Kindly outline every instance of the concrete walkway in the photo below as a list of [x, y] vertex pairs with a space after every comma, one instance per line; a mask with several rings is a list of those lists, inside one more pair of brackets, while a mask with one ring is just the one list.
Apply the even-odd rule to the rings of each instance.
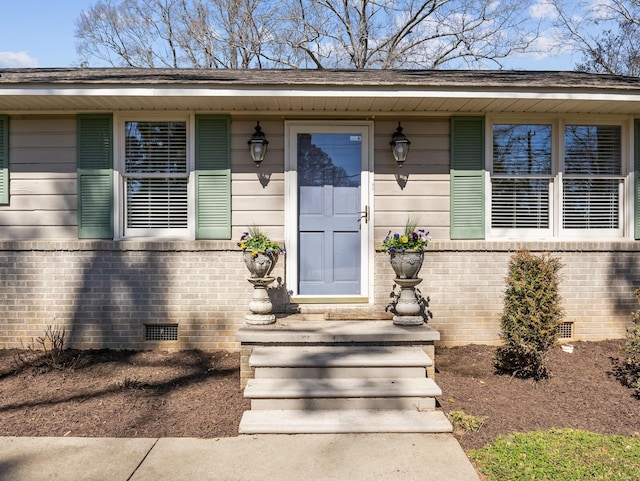
[[246, 435], [233, 438], [204, 439], [182, 438], [145, 439], [0, 437], [0, 480], [7, 481], [77, 480], [142, 481], [172, 480], [199, 481], [204, 480], [227, 481], [371, 481], [478, 481], [479, 477], [457, 441], [450, 434], [313, 434], [309, 435]]

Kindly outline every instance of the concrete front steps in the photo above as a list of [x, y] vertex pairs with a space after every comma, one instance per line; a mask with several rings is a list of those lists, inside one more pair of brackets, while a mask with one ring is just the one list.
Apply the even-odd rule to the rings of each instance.
[[343, 345], [309, 345], [283, 346], [255, 346], [249, 360], [250, 366], [255, 369], [255, 378], [247, 381], [244, 396], [251, 399], [251, 410], [244, 413], [239, 429], [240, 434], [264, 433], [279, 434], [310, 433], [369, 433], [392, 432], [435, 433], [452, 431], [451, 425], [443, 413], [435, 409], [435, 397], [441, 395], [441, 390], [432, 379], [426, 377], [427, 369], [433, 363], [421, 347]]

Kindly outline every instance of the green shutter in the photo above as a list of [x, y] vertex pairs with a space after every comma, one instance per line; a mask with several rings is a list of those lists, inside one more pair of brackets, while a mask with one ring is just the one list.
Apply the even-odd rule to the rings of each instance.
[[8, 135], [8, 128], [9, 120], [8, 116], [0, 116], [0, 204], [9, 204], [9, 155], [8, 144], [9, 140]]
[[195, 119], [195, 169], [196, 207], [196, 239], [231, 239], [231, 196], [230, 147], [230, 120], [228, 116], [216, 116], [198, 115]]
[[113, 239], [113, 162], [112, 117], [109, 113], [100, 115], [79, 115], [77, 119], [77, 160], [78, 192], [78, 238], [94, 238]]
[[451, 180], [451, 215], [450, 226], [452, 239], [483, 239], [485, 234], [485, 191], [484, 187], [485, 159], [485, 140], [484, 117], [452, 117], [451, 122]]
[[634, 195], [634, 207], [635, 239], [640, 241], [640, 119], [636, 119], [634, 127]]

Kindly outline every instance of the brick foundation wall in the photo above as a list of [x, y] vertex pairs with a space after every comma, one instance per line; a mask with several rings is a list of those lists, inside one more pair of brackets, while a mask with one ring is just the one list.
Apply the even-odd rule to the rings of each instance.
[[[18, 348], [29, 344], [50, 325], [65, 326], [67, 346], [81, 348], [150, 349], [240, 349], [234, 335], [244, 321], [252, 291], [240, 253], [231, 241], [140, 242], [85, 241], [0, 241], [0, 348]], [[561, 271], [561, 291], [567, 321], [574, 323], [574, 338], [582, 340], [621, 338], [630, 324], [630, 311], [638, 307], [632, 291], [640, 285], [640, 245], [634, 242], [596, 243], [542, 243], [459, 242], [434, 242], [429, 246], [420, 275], [424, 280], [419, 287], [422, 295], [429, 298], [430, 325], [441, 332], [440, 345], [477, 343], [498, 344], [499, 321], [508, 262], [515, 250], [523, 246], [536, 253], [553, 250], [565, 266]], [[394, 277], [386, 254], [376, 252], [374, 302], [369, 305], [296, 305], [302, 313], [347, 310], [368, 311], [379, 316], [389, 302]], [[178, 341], [144, 341], [144, 325], [154, 323], [179, 325]], [[278, 278], [270, 291], [276, 312], [288, 311], [286, 288], [283, 284], [284, 264], [282, 258], [272, 275]]]

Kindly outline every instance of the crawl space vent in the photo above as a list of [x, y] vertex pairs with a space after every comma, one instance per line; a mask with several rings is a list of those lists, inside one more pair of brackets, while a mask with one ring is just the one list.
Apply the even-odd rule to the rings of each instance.
[[145, 341], [178, 341], [178, 324], [152, 324], [150, 325], [145, 325]]
[[563, 322], [556, 327], [556, 329], [560, 339], [572, 339], [573, 337], [573, 322]]

